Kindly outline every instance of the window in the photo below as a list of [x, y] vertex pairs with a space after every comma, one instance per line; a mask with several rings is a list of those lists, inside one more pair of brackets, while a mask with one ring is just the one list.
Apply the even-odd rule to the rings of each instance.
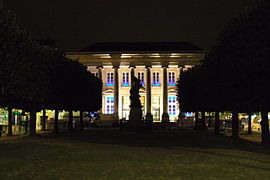
[[174, 116], [176, 115], [176, 96], [169, 96], [168, 99], [168, 103], [169, 115]]
[[123, 76], [122, 81], [122, 86], [129, 86], [129, 73], [127, 72], [123, 72], [122, 76], [123, 74], [122, 78]]
[[114, 97], [106, 97], [106, 113], [109, 114], [113, 114], [114, 112]]
[[96, 77], [98, 77], [98, 72], [92, 72], [92, 74]]
[[169, 72], [168, 74], [169, 76], [168, 81], [168, 85], [171, 86], [175, 86], [175, 73], [173, 72]]
[[127, 120], [129, 119], [130, 107], [130, 101], [129, 96], [122, 96], [122, 118], [125, 118]]
[[107, 75], [107, 86], [113, 86], [114, 84], [113, 73], [112, 72], [108, 72]]
[[141, 83], [143, 87], [145, 85], [144, 80], [144, 72], [138, 72], [138, 78], [141, 82]]
[[160, 72], [153, 72], [153, 84], [151, 85], [156, 86], [160, 86], [159, 73]]
[[155, 121], [159, 121], [160, 119], [160, 96], [152, 96], [152, 108], [153, 120]]
[[193, 116], [193, 113], [191, 112], [185, 112], [185, 116]]

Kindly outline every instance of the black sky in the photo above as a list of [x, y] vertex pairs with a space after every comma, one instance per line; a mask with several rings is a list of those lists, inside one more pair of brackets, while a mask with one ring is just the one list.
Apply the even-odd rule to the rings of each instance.
[[32, 33], [33, 38], [38, 39], [43, 39], [50, 38], [56, 40], [57, 46], [61, 49], [70, 51], [81, 49], [94, 42], [131, 42], [182, 41], [188, 41], [198, 46], [207, 50], [213, 45], [217, 36], [223, 29], [225, 25], [231, 18], [240, 14], [254, 0], [135, 0], [39, 0], [5, 0], [5, 8], [13, 11], [17, 16], [18, 21], [21, 26]]

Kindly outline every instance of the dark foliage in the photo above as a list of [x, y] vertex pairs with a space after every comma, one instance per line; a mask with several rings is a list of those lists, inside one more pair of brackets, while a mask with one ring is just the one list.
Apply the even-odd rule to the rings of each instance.
[[40, 45], [36, 42], [32, 41], [29, 34], [19, 29], [14, 15], [8, 11], [0, 11], [0, 77], [0, 106], [3, 108], [17, 108], [30, 112], [30, 135], [35, 134], [35, 121], [36, 112], [42, 109], [72, 110], [83, 111], [96, 111], [101, 108], [102, 86], [102, 82], [88, 71], [83, 65], [78, 62], [65, 58], [64, 54], [49, 47]]
[[194, 68], [184, 73], [180, 78], [178, 86], [178, 95], [181, 105], [180, 109], [184, 111], [214, 111], [218, 112], [223, 111], [229, 111], [233, 112], [233, 121], [232, 132], [234, 137], [238, 137], [238, 113], [243, 112], [252, 113], [250, 112], [262, 111], [262, 143], [270, 143], [268, 117], [264, 114], [270, 111], [270, 74], [269, 70], [270, 66], [270, 0], [263, 0], [256, 4], [255, 6], [240, 17], [232, 20], [228, 25], [226, 30], [221, 35], [216, 44], [208, 55], [203, 64], [200, 68]]

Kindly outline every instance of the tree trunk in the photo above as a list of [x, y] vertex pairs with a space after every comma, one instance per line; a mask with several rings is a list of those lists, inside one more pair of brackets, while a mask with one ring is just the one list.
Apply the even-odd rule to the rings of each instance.
[[43, 111], [42, 122], [42, 130], [45, 131], [46, 131], [46, 111], [44, 107]]
[[248, 134], [252, 134], [251, 120], [253, 119], [251, 119], [252, 113], [248, 113]]
[[270, 144], [269, 131], [269, 127], [268, 112], [263, 110], [262, 109], [261, 116], [261, 127], [262, 131], [261, 136], [261, 143], [264, 144]]
[[212, 126], [211, 121], [211, 112], [209, 112], [208, 117], [209, 118], [208, 121], [208, 127], [211, 127]]
[[80, 111], [80, 130], [83, 130], [84, 126], [83, 121], [83, 113], [84, 112]]
[[6, 135], [10, 136], [14, 135], [12, 133], [12, 108], [8, 107], [8, 134]]
[[234, 111], [232, 113], [232, 137], [235, 138], [239, 138], [239, 123], [238, 112]]
[[201, 126], [203, 126], [200, 128], [205, 129], [207, 129], [205, 115], [205, 111], [200, 112], [202, 113], [201, 118], [201, 124], [202, 122]]
[[195, 114], [195, 125], [194, 130], [198, 129], [198, 124], [199, 126], [198, 121], [198, 111], [196, 111]]
[[55, 133], [59, 133], [58, 120], [58, 115], [59, 111], [57, 110], [55, 110], [55, 114], [54, 123], [54, 128], [53, 132]]
[[215, 134], [219, 134], [220, 132], [219, 133], [220, 123], [220, 113], [221, 112], [217, 111], [215, 113], [215, 129], [214, 130]]
[[184, 128], [184, 122], [185, 116], [184, 118], [185, 113], [184, 112], [180, 112], [180, 118], [181, 124], [181, 128]]
[[69, 110], [69, 114], [68, 125], [68, 130], [72, 130], [73, 128], [73, 111], [71, 110]]
[[30, 115], [29, 131], [30, 135], [29, 133], [30, 136], [35, 136], [36, 134], [36, 110], [31, 110]]

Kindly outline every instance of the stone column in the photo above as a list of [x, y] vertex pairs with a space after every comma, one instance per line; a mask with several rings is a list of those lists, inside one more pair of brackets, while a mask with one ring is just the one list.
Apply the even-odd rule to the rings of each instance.
[[131, 77], [130, 75], [131, 79], [130, 80], [131, 88], [134, 84], [134, 81], [133, 83], [132, 79], [135, 75], [134, 69], [135, 71], [135, 66], [130, 66], [130, 73]]
[[114, 72], [114, 117], [117, 121], [119, 118], [118, 114], [118, 110], [119, 94], [119, 83], [118, 72], [119, 66], [113, 66]]
[[184, 68], [185, 67], [181, 67], [180, 65], [179, 70], [179, 74], [180, 78], [183, 72]]
[[[184, 112], [181, 112], [180, 105], [181, 102], [179, 102], [179, 109], [178, 122], [181, 122], [182, 129], [183, 128], [184, 114]], [[180, 79], [183, 72], [183, 67], [179, 67], [179, 75]]]
[[146, 101], [147, 99], [146, 108], [146, 120], [147, 124], [152, 125], [153, 121], [153, 115], [151, 113], [151, 66], [146, 66]]
[[103, 67], [101, 66], [97, 66], [98, 72], [98, 78], [102, 80], [102, 71]]
[[167, 126], [169, 122], [168, 107], [168, 85], [167, 70], [168, 67], [166, 66], [161, 67], [163, 68], [163, 110], [162, 119], [162, 123]]
[[[98, 77], [103, 82], [103, 79], [102, 79], [102, 71], [103, 71], [103, 66], [97, 66], [97, 69], [98, 69]], [[101, 107], [100, 110], [98, 110], [98, 113], [102, 114], [103, 112], [102, 112], [102, 106]], [[102, 101], [103, 101], [103, 97], [102, 97]], [[102, 96], [104, 96], [102, 95]], [[102, 88], [103, 89], [103, 88]]]

